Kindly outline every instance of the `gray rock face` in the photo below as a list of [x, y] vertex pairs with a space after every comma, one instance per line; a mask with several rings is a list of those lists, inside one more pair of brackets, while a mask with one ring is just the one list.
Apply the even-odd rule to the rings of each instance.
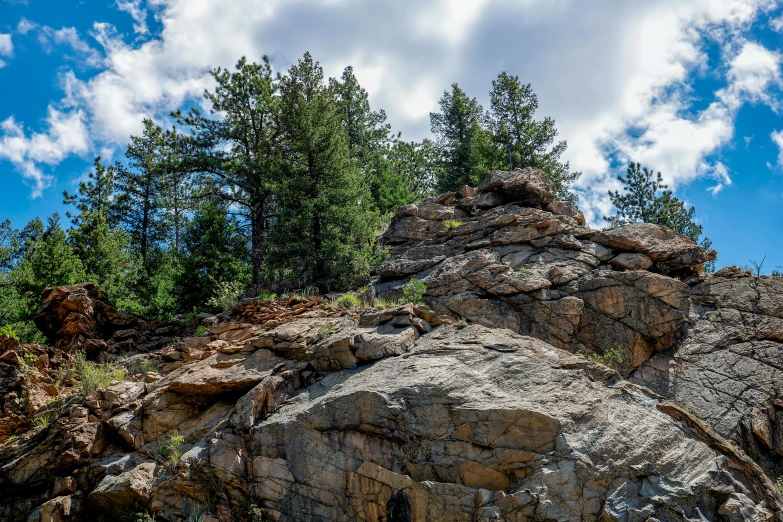
[[[88, 398], [89, 413], [75, 406], [40, 433], [32, 433], [0, 448], [0, 519], [26, 521], [31, 510], [42, 520], [57, 509], [68, 520], [94, 520], [96, 516], [118, 515], [120, 509], [146, 510], [162, 520], [181, 520], [192, 516], [196, 505], [201, 515], [226, 516], [251, 504], [263, 507], [265, 519], [276, 521], [377, 521], [658, 520], [779, 520], [782, 506], [772, 483], [745, 454], [685, 411], [628, 382], [607, 367], [509, 330], [448, 326], [428, 308], [408, 306], [371, 311], [356, 319], [309, 315], [268, 330], [237, 324], [220, 325], [200, 340], [202, 353], [153, 382], [118, 382]], [[91, 431], [90, 444], [77, 460], [54, 459], [51, 450], [68, 427], [86, 419], [103, 430]], [[173, 434], [184, 438], [173, 464], [170, 455]], [[196, 355], [195, 340], [180, 347], [179, 352]]]
[[488, 326], [501, 327], [536, 337], [557, 347], [600, 354], [612, 349], [622, 354], [621, 372], [626, 375], [648, 360], [653, 353], [670, 349], [684, 332], [690, 304], [688, 286], [669, 275], [698, 272], [705, 261], [715, 258], [688, 238], [657, 225], [630, 225], [598, 233], [584, 226], [584, 217], [571, 203], [554, 200], [555, 191], [544, 172], [529, 169], [510, 172], [492, 172], [475, 191], [475, 195], [459, 199], [438, 197], [400, 208], [382, 240], [390, 248], [390, 255], [380, 270], [381, 280], [375, 285], [376, 295], [396, 297], [412, 276], [421, 280], [429, 287], [423, 299], [437, 311]]
[[722, 270], [727, 277], [712, 277], [690, 289], [693, 305], [689, 318], [687, 337], [673, 352], [657, 355], [634, 374], [634, 380], [684, 405], [723, 435], [737, 442], [774, 478], [783, 473], [783, 278], [773, 277], [753, 278], [737, 270]]

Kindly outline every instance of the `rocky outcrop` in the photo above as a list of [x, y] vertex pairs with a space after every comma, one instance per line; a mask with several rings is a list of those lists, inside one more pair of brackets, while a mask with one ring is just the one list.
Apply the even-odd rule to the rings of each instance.
[[774, 478], [783, 475], [783, 277], [753, 277], [736, 269], [725, 269], [691, 289], [692, 304], [686, 337], [675, 349], [655, 356], [634, 374], [633, 379], [681, 404], [712, 426], [723, 436], [736, 441]]
[[34, 317], [35, 324], [54, 347], [67, 351], [81, 350], [93, 358], [102, 353], [114, 353], [118, 351], [149, 351], [164, 346], [170, 342], [173, 337], [182, 335], [186, 329], [183, 325], [176, 323], [165, 325], [158, 325], [133, 314], [119, 310], [111, 303], [105, 291], [93, 283], [82, 283], [77, 285], [46, 288], [42, 294], [43, 304]]
[[583, 215], [570, 202], [556, 201], [554, 188], [544, 172], [530, 169], [512, 172], [493, 172], [475, 191], [475, 195], [458, 199], [452, 194], [401, 207], [382, 240], [391, 251], [380, 270], [380, 280], [374, 287], [380, 296], [399, 296], [401, 287], [415, 276], [428, 286], [424, 300], [439, 312], [486, 325], [531, 335], [560, 348], [602, 354], [610, 349], [622, 352], [621, 370], [625, 376], [648, 360], [652, 354], [670, 349], [685, 332], [689, 310], [689, 287], [680, 278], [697, 276], [704, 262], [716, 258], [688, 238], [657, 225], [637, 224], [614, 228], [600, 233], [585, 227]]
[[[599, 232], [586, 228], [584, 217], [573, 204], [560, 200], [541, 171], [493, 172], [482, 185], [400, 208], [383, 239], [391, 253], [364, 299], [395, 299], [413, 276], [427, 285], [424, 303], [346, 310], [318, 299], [248, 300], [221, 316], [203, 314], [197, 320], [211, 329], [204, 335], [170, 342], [151, 354], [157, 370], [135, 371], [86, 397], [73, 393], [52, 404], [37, 403], [47, 422], [15, 426], [3, 440], [1, 430], [29, 412], [4, 409], [0, 427], [0, 520], [64, 522], [150, 513], [158, 520], [404, 521], [697, 520], [783, 520], [783, 500], [775, 487], [783, 446], [783, 402], [779, 398], [783, 326], [783, 278], [754, 278], [734, 268], [709, 276], [700, 273], [702, 263], [715, 258], [685, 237], [655, 225], [630, 225]], [[0, 382], [39, 391], [70, 353], [96, 345], [99, 359], [118, 347], [116, 335], [126, 325], [96, 288], [85, 285], [47, 291], [39, 322], [57, 347], [24, 346], [0, 337]], [[155, 330], [139, 322], [134, 328], [150, 339]], [[614, 364], [619, 372], [583, 356]]]
[[221, 520], [250, 520], [248, 505], [263, 510], [265, 519], [280, 521], [333, 520], [463, 521], [540, 520], [708, 520], [779, 519], [782, 506], [771, 481], [737, 448], [688, 414], [599, 364], [504, 329], [452, 326], [426, 306], [409, 305], [356, 312], [312, 309], [276, 327], [236, 323], [220, 324], [204, 336], [173, 345], [160, 355], [172, 362], [155, 373], [115, 383], [85, 399], [75, 399], [45, 428], [32, 431], [0, 447], [0, 520], [44, 520], [53, 511], [63, 520], [87, 520], [122, 512], [150, 512], [160, 520], [183, 520], [195, 513]]

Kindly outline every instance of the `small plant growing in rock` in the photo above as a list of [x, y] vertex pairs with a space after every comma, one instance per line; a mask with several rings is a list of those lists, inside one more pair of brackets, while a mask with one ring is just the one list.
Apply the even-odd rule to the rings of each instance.
[[452, 219], [448, 219], [443, 221], [443, 225], [446, 231], [450, 231], [456, 229], [461, 226], [463, 225], [463, 223], [457, 220]]
[[195, 336], [201, 336], [208, 332], [209, 330], [206, 326], [202, 325], [195, 330]]
[[147, 373], [154, 372], [158, 370], [158, 367], [156, 362], [151, 360], [147, 360], [142, 363], [140, 368], [142, 373]]
[[403, 288], [403, 293], [402, 302], [409, 303], [419, 304], [427, 290], [427, 286], [417, 278], [412, 278]]
[[778, 492], [782, 495], [783, 495], [783, 475], [779, 476], [778, 476], [775, 482], [775, 486]]
[[3, 325], [5, 326], [0, 326], [0, 336], [6, 335], [11, 337], [19, 341], [19, 337], [18, 335], [12, 326], [13, 325]]
[[86, 355], [82, 352], [77, 352], [74, 357], [72, 362], [76, 372], [76, 376], [82, 385], [82, 393], [86, 396], [92, 394], [95, 390], [109, 386], [115, 380], [120, 381], [125, 380], [127, 373], [126, 369], [110, 362], [102, 363], [96, 363], [86, 360]]
[[159, 445], [158, 453], [166, 464], [173, 467], [179, 460], [182, 456], [182, 447], [185, 441], [184, 437], [177, 432], [176, 432], [171, 436], [164, 439]]
[[623, 357], [621, 351], [616, 348], [610, 348], [605, 350], [603, 354], [599, 354], [594, 352], [589, 352], [583, 351], [579, 353], [594, 362], [613, 368], [618, 364], [623, 362]]
[[394, 307], [397, 303], [393, 301], [379, 297], [376, 297], [373, 302], [374, 307], [383, 309], [388, 308]]
[[270, 301], [274, 300], [277, 296], [277, 294], [275, 293], [269, 293], [263, 292], [265, 293], [260, 293], [257, 298], [261, 301]]
[[455, 323], [455, 327], [459, 329], [462, 329], [467, 327], [468, 326], [468, 322], [462, 318]]
[[322, 326], [318, 331], [317, 335], [318, 335], [319, 340], [324, 340], [330, 336], [336, 329], [336, 325], [332, 323]]
[[344, 308], [355, 308], [360, 306], [361, 302], [357, 296], [351, 293], [347, 293], [339, 296], [334, 302], [335, 305]]
[[41, 415], [35, 419], [34, 424], [37, 429], [43, 429], [49, 426], [52, 416], [52, 412], [48, 412]]
[[245, 285], [239, 281], [232, 282], [220, 282], [216, 284], [216, 290], [214, 295], [207, 302], [208, 305], [213, 307], [222, 311], [228, 310], [234, 307], [237, 303], [239, 298], [243, 292]]

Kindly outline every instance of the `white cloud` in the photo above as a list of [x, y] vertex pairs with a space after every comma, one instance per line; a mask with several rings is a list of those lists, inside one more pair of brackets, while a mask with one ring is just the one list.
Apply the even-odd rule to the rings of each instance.
[[716, 162], [711, 175], [712, 178], [716, 179], [717, 184], [707, 189], [714, 197], [723, 190], [724, 187], [732, 185], [732, 180], [729, 174], [728, 168], [722, 162]]
[[52, 185], [53, 177], [42, 170], [41, 165], [55, 166], [72, 154], [86, 154], [91, 148], [83, 112], [79, 110], [64, 113], [49, 106], [46, 119], [46, 128], [43, 132], [27, 134], [23, 126], [11, 117], [0, 123], [0, 158], [10, 161], [30, 184], [32, 189], [32, 198], [41, 197], [43, 190]]
[[[0, 33], [0, 57], [8, 57], [12, 56], [13, 52], [13, 46], [11, 34], [6, 34]], [[5, 60], [0, 59], [0, 68], [3, 68], [6, 64]]]
[[[209, 67], [233, 65], [242, 54], [254, 61], [269, 53], [276, 68], [283, 70], [309, 49], [331, 75], [338, 76], [344, 66], [352, 64], [376, 107], [386, 109], [391, 123], [409, 139], [428, 136], [428, 113], [436, 109], [439, 96], [455, 81], [488, 106], [488, 92], [495, 76], [503, 69], [532, 84], [540, 99], [539, 117], [552, 116], [569, 146], [567, 157], [574, 169], [585, 173], [579, 185], [588, 217], [594, 222], [611, 210], [605, 191], [616, 186], [608, 154], [620, 161], [631, 158], [663, 172], [673, 187], [701, 176], [713, 176], [722, 190], [731, 179], [707, 159], [733, 138], [735, 112], [746, 102], [774, 103], [769, 90], [779, 83], [779, 55], [745, 39], [748, 27], [779, 4], [777, 0], [650, 0], [642, 3], [619, 0], [451, 0], [376, 2], [357, 0], [269, 0], [261, 4], [253, 0], [149, 0], [145, 2], [161, 25], [161, 34], [128, 44], [107, 24], [95, 24], [92, 34], [104, 50], [103, 71], [86, 80], [69, 71], [62, 79], [67, 94], [63, 105], [83, 112], [92, 138], [103, 146], [123, 146], [130, 134], [140, 132], [142, 117], [164, 117], [211, 86]], [[727, 83], [699, 113], [691, 111], [692, 95], [689, 84], [696, 75], [724, 75]], [[148, 31], [142, 0], [117, 0], [117, 7], [134, 17], [136, 33]], [[723, 63], [710, 63], [705, 45], [708, 40], [721, 44]]]
[[144, 0], [117, 0], [116, 4], [119, 10], [127, 13], [134, 19], [134, 30], [135, 32], [143, 35], [149, 33], [146, 21], [147, 13], [142, 5]]
[[[772, 132], [770, 137], [772, 141], [776, 144], [779, 150], [777, 161], [777, 165], [780, 167], [783, 167], [783, 130], [777, 131]], [[768, 164], [769, 168], [772, 165]]]

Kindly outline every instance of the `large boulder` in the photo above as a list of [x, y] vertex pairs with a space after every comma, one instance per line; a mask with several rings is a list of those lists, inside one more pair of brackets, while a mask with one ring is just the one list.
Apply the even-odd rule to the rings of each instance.
[[136, 350], [145, 351], [162, 346], [176, 335], [181, 335], [184, 329], [182, 325], [172, 325], [159, 329], [155, 323], [146, 320], [137, 315], [119, 310], [110, 301], [105, 291], [96, 284], [87, 282], [69, 286], [47, 287], [42, 293], [42, 305], [34, 316], [34, 322], [38, 328], [56, 348], [70, 352], [78, 350], [84, 351], [92, 358], [98, 357], [102, 353], [113, 353], [119, 350]]
[[555, 200], [555, 187], [542, 170], [528, 169], [507, 172], [493, 171], [475, 191], [465, 191], [466, 197], [433, 198], [400, 208], [381, 241], [388, 246], [391, 253], [380, 268], [380, 279], [375, 285], [375, 294], [391, 298], [401, 295], [401, 289], [413, 276], [428, 285], [424, 300], [439, 312], [488, 326], [508, 328], [516, 332], [535, 336], [559, 348], [603, 354], [610, 349], [621, 354], [620, 370], [625, 376], [649, 359], [652, 354], [670, 349], [683, 334], [690, 305], [688, 285], [671, 276], [697, 274], [705, 261], [715, 257], [686, 237], [655, 225], [630, 225], [599, 233], [584, 226], [584, 217], [572, 203]]

